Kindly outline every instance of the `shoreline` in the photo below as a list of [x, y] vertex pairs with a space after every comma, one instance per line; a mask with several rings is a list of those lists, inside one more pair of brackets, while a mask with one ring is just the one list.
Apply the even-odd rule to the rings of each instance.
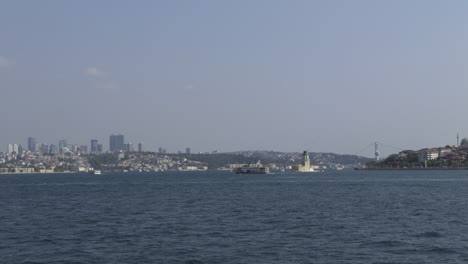
[[455, 167], [450, 168], [440, 167], [435, 167], [431, 168], [354, 168], [354, 170], [468, 170], [468, 167], [461, 167], [453, 168]]

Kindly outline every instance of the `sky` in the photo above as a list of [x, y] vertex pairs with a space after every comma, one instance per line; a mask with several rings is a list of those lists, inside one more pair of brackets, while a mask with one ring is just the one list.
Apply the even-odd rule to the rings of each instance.
[[380, 142], [383, 156], [404, 149], [415, 149], [456, 144], [456, 134], [468, 138], [466, 98], [468, 98], [468, 1], [399, 0], [389, 1], [336, 0], [318, 1], [300, 0], [178, 1], [32, 1], [3, 1], [0, 10], [0, 94], [1, 114], [0, 151], [5, 151], [9, 143], [26, 145], [28, 136], [34, 136], [40, 142], [57, 144], [62, 137], [72, 143], [89, 145], [90, 140], [96, 138], [107, 148], [110, 134], [124, 133], [126, 142], [143, 142], [149, 151], [162, 147], [175, 151], [191, 147], [193, 151], [214, 151], [261, 150], [330, 152], [373, 156], [372, 148], [362, 151], [374, 141]]

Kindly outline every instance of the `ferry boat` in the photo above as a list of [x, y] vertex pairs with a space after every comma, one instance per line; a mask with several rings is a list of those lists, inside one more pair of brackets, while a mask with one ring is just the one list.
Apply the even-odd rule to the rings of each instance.
[[253, 165], [249, 164], [248, 164], [238, 168], [234, 169], [233, 172], [237, 174], [269, 174], [269, 169], [268, 167], [264, 167], [260, 162], [260, 161]]

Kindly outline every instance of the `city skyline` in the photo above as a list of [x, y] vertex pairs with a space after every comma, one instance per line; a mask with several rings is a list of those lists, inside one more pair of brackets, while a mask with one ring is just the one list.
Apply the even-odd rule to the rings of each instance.
[[[156, 149], [149, 149], [141, 142], [135, 144], [131, 142], [125, 143], [123, 134], [111, 134], [109, 137], [110, 144], [108, 149], [105, 149], [99, 140], [91, 139], [89, 145], [78, 144], [74, 143], [68, 144], [66, 139], [60, 139], [58, 145], [38, 142], [36, 137], [28, 137], [27, 142], [28, 143], [27, 148], [24, 148], [21, 143], [9, 143], [7, 146], [7, 151], [4, 153], [20, 153], [26, 150], [33, 152], [38, 152], [52, 154], [65, 154], [61, 152], [62, 148], [61, 144], [65, 144], [69, 149], [71, 146], [73, 151], [83, 152], [83, 154], [88, 154], [111, 153], [120, 151], [127, 152], [151, 152], [161, 154], [166, 154], [170, 153], [179, 154], [193, 154], [190, 147], [185, 147], [185, 153], [182, 149], [176, 150], [171, 150], [167, 151], [167, 148], [159, 147]], [[373, 158], [378, 161], [380, 158], [380, 151], [378, 148], [379, 142], [373, 142], [373, 143], [360, 150], [359, 152], [347, 155], [355, 155], [369, 158]], [[112, 138], [117, 136], [122, 138], [121, 147], [113, 149], [111, 148]], [[385, 145], [385, 148], [395, 150], [390, 155], [403, 151], [413, 151], [409, 149], [401, 149], [393, 146]], [[460, 147], [460, 138], [457, 133], [456, 142], [457, 143], [452, 145], [448, 144], [445, 146]], [[444, 147], [444, 146], [426, 146], [422, 149], [430, 149]], [[213, 151], [200, 151], [197, 153], [218, 153], [218, 149]], [[240, 151], [276, 151], [274, 150], [237, 150]], [[372, 146], [374, 146], [374, 150], [373, 155], [369, 155], [372, 151]], [[461, 142], [466, 142], [468, 138], [463, 138]], [[387, 156], [383, 156], [384, 160]]]
[[[97, 139], [107, 147], [107, 136], [116, 131], [125, 135], [129, 142], [145, 142], [146, 149], [166, 148], [173, 151], [183, 150], [188, 146], [197, 151], [219, 150], [224, 152], [255, 149], [344, 153], [353, 154], [372, 142], [378, 141], [404, 149], [417, 149], [427, 146], [455, 145], [455, 133], [468, 137], [468, 125], [465, 121], [464, 98], [468, 96], [468, 55], [465, 51], [468, 41], [467, 17], [465, 13], [468, 3], [464, 1], [363, 1], [300, 1], [242, 1], [220, 4], [216, 1], [186, 2], [164, 2], [142, 1], [137, 5], [124, 1], [107, 2], [82, 1], [71, 3], [56, 1], [23, 3], [12, 1], [5, 2], [0, 11], [1, 46], [0, 51], [0, 102], [7, 111], [0, 119], [5, 128], [0, 139], [0, 146], [22, 141], [32, 135], [50, 144], [64, 137], [71, 142], [89, 143], [89, 139]], [[381, 149], [382, 158], [396, 151]], [[373, 156], [372, 150], [364, 156]]]
[[[76, 142], [68, 142], [68, 140], [63, 137], [55, 143], [42, 142], [36, 137], [31, 136], [27, 138], [26, 144], [20, 143], [8, 143], [6, 147], [6, 151], [0, 151], [5, 153], [18, 152], [18, 148], [32, 152], [54, 152], [53, 154], [59, 154], [59, 151], [64, 147], [86, 147], [86, 153], [94, 153], [115, 152], [119, 151], [132, 152], [142, 152], [146, 151], [153, 152], [158, 152], [158, 149], [148, 149], [143, 142], [126, 142], [124, 139], [124, 135], [120, 134], [110, 134], [108, 140], [109, 144], [107, 145], [102, 144], [98, 139], [90, 139], [88, 144]], [[191, 147], [185, 147], [185, 153], [190, 155]], [[182, 152], [182, 149], [178, 150], [174, 150], [170, 153]], [[48, 147], [48, 151], [41, 150], [44, 146]], [[57, 149], [56, 153], [50, 149], [55, 147]], [[167, 152], [166, 148], [159, 147], [159, 152], [162, 148]], [[23, 147], [24, 144], [27, 147]]]

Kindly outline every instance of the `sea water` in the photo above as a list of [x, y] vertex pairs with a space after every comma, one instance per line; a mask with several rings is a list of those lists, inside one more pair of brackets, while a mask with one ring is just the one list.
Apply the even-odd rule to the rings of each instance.
[[331, 171], [320, 173], [284, 173], [265, 175], [236, 175], [229, 172], [167, 172], [145, 173], [107, 173], [102, 175], [68, 174], [0, 175], [0, 263], [256, 263], [468, 263], [468, 171]]

